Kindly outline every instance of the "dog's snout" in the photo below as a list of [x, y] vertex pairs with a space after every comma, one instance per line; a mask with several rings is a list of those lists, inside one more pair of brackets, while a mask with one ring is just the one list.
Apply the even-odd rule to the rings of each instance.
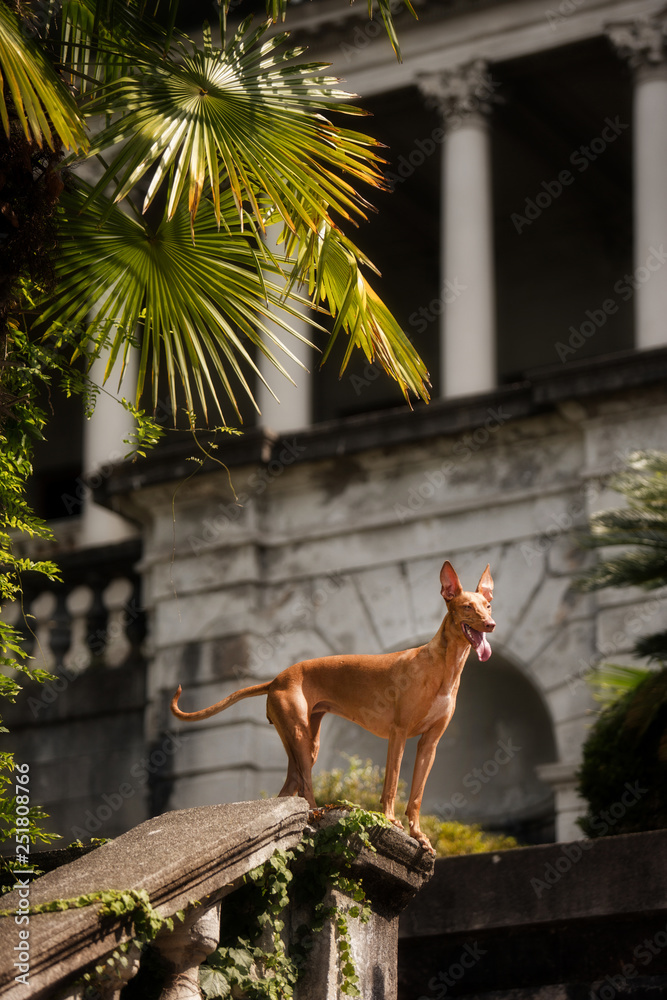
[[485, 624], [485, 626], [486, 630], [490, 632], [494, 630], [496, 626], [496, 625], [495, 621], [493, 619], [489, 618]]

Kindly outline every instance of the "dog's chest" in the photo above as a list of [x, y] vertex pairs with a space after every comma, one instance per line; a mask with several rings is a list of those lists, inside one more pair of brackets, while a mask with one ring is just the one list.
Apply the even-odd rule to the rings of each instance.
[[426, 715], [421, 718], [418, 733], [423, 733], [433, 725], [446, 718], [449, 719], [453, 713], [456, 702], [456, 693], [442, 688], [430, 702]]

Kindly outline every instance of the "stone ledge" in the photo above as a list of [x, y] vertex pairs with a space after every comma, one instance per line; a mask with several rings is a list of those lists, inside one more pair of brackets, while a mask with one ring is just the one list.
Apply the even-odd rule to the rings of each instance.
[[[226, 804], [171, 812], [149, 820], [76, 861], [36, 879], [30, 887], [30, 905], [35, 905], [59, 898], [70, 898], [100, 890], [145, 889], [163, 918], [197, 901], [210, 905], [235, 889], [245, 873], [266, 861], [277, 849], [286, 849], [299, 842], [308, 818], [308, 806], [304, 799], [293, 798]], [[30, 998], [43, 997], [130, 937], [120, 921], [101, 930], [97, 914], [99, 906], [93, 905], [81, 909], [30, 916]], [[13, 964], [19, 929], [11, 916], [0, 920], [0, 992], [10, 1000], [26, 997], [24, 984], [12, 985], [15, 973]], [[20, 903], [17, 889], [2, 897], [1, 909], [13, 909]]]
[[[597, 839], [543, 845], [490, 853], [441, 859], [436, 862], [434, 877], [420, 894], [419, 903], [401, 916], [400, 935], [406, 937], [464, 933], [490, 929], [555, 924], [566, 921], [624, 917], [645, 912], [667, 913], [667, 829], [652, 832], [612, 836]], [[545, 885], [543, 890], [531, 880], [541, 880]]]
[[[277, 435], [264, 428], [247, 429], [241, 437], [220, 442], [215, 458], [229, 467], [264, 465], [277, 460], [286, 443], [295, 442], [300, 450], [292, 459], [295, 464], [348, 456], [365, 451], [415, 443], [444, 435], [457, 435], [484, 425], [494, 411], [502, 409], [503, 423], [551, 412], [566, 400], [595, 400], [608, 393], [651, 385], [663, 381], [667, 375], [667, 348], [645, 351], [631, 351], [529, 371], [522, 382], [501, 386], [490, 392], [451, 400], [436, 399], [428, 405], [419, 404], [412, 410], [406, 406], [339, 419]], [[115, 510], [121, 497], [126, 498], [137, 490], [192, 475], [193, 469], [188, 457], [192, 452], [192, 442], [186, 440], [156, 448], [142, 461], [117, 465], [106, 480], [93, 491], [96, 501]], [[125, 498], [122, 509], [127, 516], [140, 517]]]

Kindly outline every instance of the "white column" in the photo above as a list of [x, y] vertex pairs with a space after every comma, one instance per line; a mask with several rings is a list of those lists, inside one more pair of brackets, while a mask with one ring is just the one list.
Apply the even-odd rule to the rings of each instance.
[[494, 88], [485, 63], [479, 60], [457, 69], [421, 77], [418, 85], [428, 100], [436, 105], [442, 115], [445, 135], [442, 162], [441, 244], [441, 394], [448, 398], [489, 391], [496, 386], [496, 336], [490, 141], [488, 117], [490, 99]]
[[[84, 425], [83, 460], [83, 478], [90, 481], [92, 485], [109, 474], [112, 466], [123, 459], [130, 449], [122, 440], [133, 431], [134, 421], [118, 400], [124, 396], [133, 400], [135, 395], [138, 364], [137, 352], [133, 350], [129, 355], [122, 385], [118, 390], [118, 376], [113, 374], [98, 396], [93, 415]], [[120, 541], [136, 535], [136, 528], [121, 516], [95, 503], [88, 493], [84, 499], [81, 534], [81, 543], [85, 546], [102, 545]], [[102, 386], [106, 364], [106, 354], [94, 361], [91, 371], [91, 380], [98, 385]]]
[[632, 22], [615, 24], [608, 27], [608, 34], [622, 56], [627, 58], [634, 70], [633, 114], [634, 118], [633, 153], [634, 183], [634, 261], [636, 285], [635, 304], [636, 348], [647, 349], [667, 345], [667, 264], [663, 258], [667, 247], [667, 66], [665, 47], [667, 32], [667, 12]]
[[[262, 382], [258, 383], [257, 400], [261, 415], [260, 422], [265, 428], [278, 432], [297, 430], [312, 424], [311, 387], [310, 373], [314, 359], [314, 349], [289, 334], [276, 323], [267, 322], [266, 326], [279, 338], [299, 361], [294, 361], [278, 349], [267, 338], [267, 346], [287, 371], [293, 382], [289, 381], [263, 354], [259, 355], [258, 368], [273, 392], [275, 397]], [[302, 306], [302, 320], [284, 313], [283, 317], [295, 331], [312, 341], [312, 335], [307, 306]], [[284, 246], [276, 243], [282, 225], [273, 225], [267, 228], [266, 242], [278, 256], [284, 254]], [[270, 275], [272, 281], [278, 280], [276, 276]]]
[[[269, 343], [268, 345], [291, 376], [295, 384], [286, 379], [263, 354], [259, 357], [258, 368], [277, 397], [275, 398], [263, 383], [258, 383], [257, 400], [261, 415], [260, 422], [265, 428], [278, 432], [297, 430], [312, 424], [310, 389], [310, 372], [312, 368], [314, 352], [311, 347], [291, 336], [274, 324], [268, 323], [304, 366], [306, 370]], [[306, 314], [302, 321], [290, 316], [290, 326], [310, 339], [311, 329]]]

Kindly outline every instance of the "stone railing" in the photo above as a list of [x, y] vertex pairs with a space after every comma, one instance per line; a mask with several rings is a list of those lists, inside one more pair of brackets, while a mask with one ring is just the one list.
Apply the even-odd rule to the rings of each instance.
[[[132, 928], [122, 916], [99, 918], [100, 903], [56, 912], [29, 912], [28, 907], [103, 891], [144, 890], [162, 920], [184, 911], [183, 919], [174, 921], [173, 929], [162, 928], [149, 950], [158, 955], [164, 975], [160, 1000], [182, 1000], [200, 996], [197, 967], [218, 945], [221, 916], [234, 915], [234, 895], [247, 874], [280, 851], [297, 846], [310, 826], [306, 801], [296, 798], [217, 805], [166, 813], [147, 821], [80, 858], [1, 896], [0, 908], [11, 913], [0, 920], [0, 995], [10, 1000], [49, 998], [72, 1000], [83, 996], [82, 974], [105, 962], [119, 947], [133, 941]], [[378, 827], [370, 830], [375, 852], [358, 843], [350, 875], [362, 883], [371, 906], [369, 921], [350, 920], [349, 943], [363, 998], [396, 1000], [398, 913], [433, 872], [433, 859], [413, 840], [393, 828]], [[325, 901], [331, 910], [327, 923], [313, 938], [304, 970], [293, 995], [300, 1000], [338, 1000], [339, 975], [334, 916], [354, 904], [339, 888], [329, 887]], [[131, 943], [109, 977], [92, 980], [98, 1000], [114, 1000], [139, 971], [143, 954]], [[301, 904], [283, 919], [288, 949], [291, 934], [310, 917]], [[316, 822], [326, 825], [335, 821], [331, 813]]]
[[10, 606], [3, 612], [22, 634], [24, 648], [34, 659], [34, 664], [57, 674], [76, 676], [92, 666], [114, 666], [137, 665], [142, 661], [141, 648], [145, 635], [145, 618], [140, 599], [140, 577], [134, 568], [141, 555], [140, 541], [132, 540], [93, 549], [59, 553], [57, 560], [63, 582], [50, 581], [41, 574], [24, 574], [22, 607]]

